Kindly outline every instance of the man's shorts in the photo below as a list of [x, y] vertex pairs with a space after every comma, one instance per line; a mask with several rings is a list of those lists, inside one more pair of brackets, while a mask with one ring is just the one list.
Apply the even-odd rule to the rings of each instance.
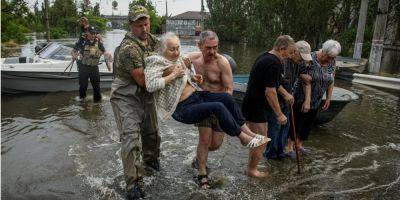
[[205, 119], [199, 123], [196, 123], [195, 126], [198, 127], [202, 127], [211, 128], [213, 131], [218, 132], [224, 132], [221, 128], [219, 124], [219, 122], [217, 118], [213, 115]]
[[246, 120], [247, 121], [255, 123], [265, 123], [268, 121], [268, 117], [271, 115], [273, 115], [273, 111], [269, 109], [268, 108], [266, 105], [261, 105], [253, 103], [245, 103], [245, 101], [242, 105], [242, 113]]

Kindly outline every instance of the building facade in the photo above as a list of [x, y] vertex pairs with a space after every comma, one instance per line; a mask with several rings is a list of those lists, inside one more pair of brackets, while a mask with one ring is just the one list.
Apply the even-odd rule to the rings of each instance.
[[[169, 32], [173, 32], [178, 35], [181, 36], [193, 36], [197, 35], [202, 31], [201, 28], [201, 24], [202, 16], [201, 12], [195, 11], [189, 11], [172, 17], [166, 21], [166, 31]], [[204, 13], [204, 20], [208, 19], [209, 14], [210, 13]]]

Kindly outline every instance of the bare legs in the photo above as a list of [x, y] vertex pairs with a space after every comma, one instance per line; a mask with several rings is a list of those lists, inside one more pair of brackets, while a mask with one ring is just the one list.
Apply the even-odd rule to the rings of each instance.
[[[262, 153], [264, 150], [266, 146], [266, 144], [257, 147], [249, 150], [249, 161], [248, 166], [246, 172], [245, 172], [247, 176], [260, 178], [265, 177], [269, 174], [259, 171], [258, 169], [258, 165], [262, 158]], [[254, 132], [267, 136], [267, 123], [258, 123], [246, 122], [251, 131]]]
[[197, 148], [197, 159], [199, 167], [199, 174], [201, 175], [205, 175], [207, 174], [206, 169], [206, 165], [208, 157], [208, 152], [210, 151], [214, 151], [218, 149], [222, 143], [224, 137], [224, 133], [220, 132], [214, 132], [211, 128], [205, 127], [199, 127], [199, 142]]

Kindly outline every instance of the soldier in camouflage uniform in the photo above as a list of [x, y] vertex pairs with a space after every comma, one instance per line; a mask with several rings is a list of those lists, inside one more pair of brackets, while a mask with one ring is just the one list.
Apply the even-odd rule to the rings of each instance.
[[75, 44], [72, 55], [75, 60], [78, 58], [78, 51], [79, 53], [79, 59], [77, 60], [79, 76], [79, 97], [82, 102], [86, 96], [86, 92], [88, 87], [88, 80], [89, 78], [92, 85], [93, 91], [93, 99], [96, 103], [101, 100], [100, 85], [99, 62], [100, 57], [104, 54], [105, 50], [103, 43], [96, 37], [97, 33], [96, 29], [93, 27], [89, 27], [86, 32], [85, 37], [80, 37], [77, 43]]
[[138, 199], [144, 196], [143, 192], [140, 185], [144, 170], [144, 167], [153, 169], [159, 171], [160, 138], [158, 128], [156, 111], [153, 94], [147, 92], [145, 88], [143, 71], [144, 67], [144, 58], [159, 48], [159, 42], [157, 38], [150, 34], [150, 19], [147, 9], [141, 6], [135, 6], [129, 11], [128, 18], [131, 31], [127, 33], [117, 50], [115, 61], [115, 78], [112, 85], [110, 98], [121, 141], [121, 157], [123, 165], [127, 191], [129, 199]]

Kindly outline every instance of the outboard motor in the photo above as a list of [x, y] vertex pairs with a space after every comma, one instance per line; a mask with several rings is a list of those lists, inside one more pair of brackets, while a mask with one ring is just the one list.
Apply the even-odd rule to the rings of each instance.
[[227, 59], [231, 67], [232, 71], [232, 73], [234, 73], [237, 67], [237, 64], [234, 59], [230, 56], [226, 54], [220, 54], [222, 55]]

